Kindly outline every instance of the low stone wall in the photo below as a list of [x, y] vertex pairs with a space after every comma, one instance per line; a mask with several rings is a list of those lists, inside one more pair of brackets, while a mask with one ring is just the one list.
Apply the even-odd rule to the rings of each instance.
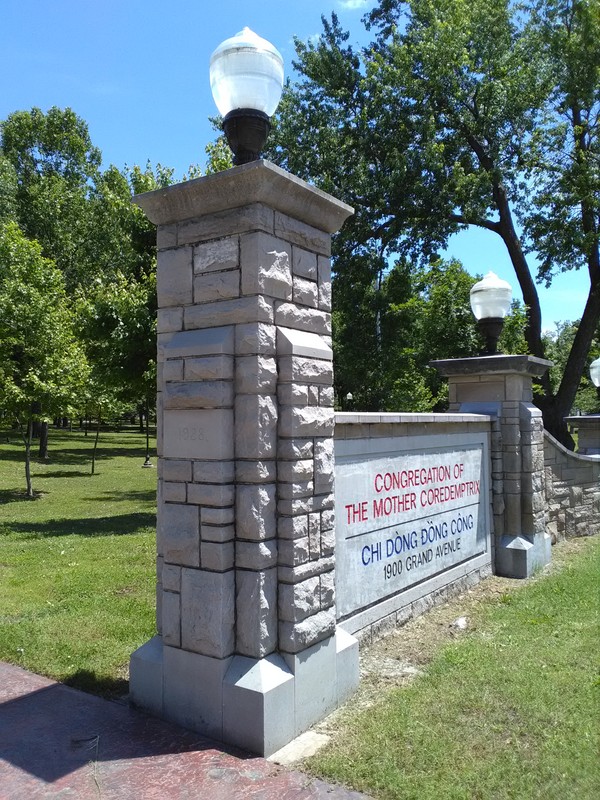
[[337, 413], [335, 426], [336, 582], [337, 625], [367, 643], [491, 573], [492, 551], [492, 499], [490, 442], [493, 418], [483, 414], [421, 414]]
[[600, 533], [600, 457], [583, 455], [569, 451], [547, 432], [544, 432], [545, 483], [545, 493], [547, 508], [547, 528], [552, 537], [553, 542], [569, 537], [591, 535]]

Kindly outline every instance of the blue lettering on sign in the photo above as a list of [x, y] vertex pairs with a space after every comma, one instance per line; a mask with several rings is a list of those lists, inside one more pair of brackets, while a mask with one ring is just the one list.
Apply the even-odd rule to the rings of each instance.
[[365, 545], [362, 549], [362, 562], [364, 566], [368, 566], [370, 564], [381, 560], [382, 556], [382, 542], [378, 542], [371, 545]]

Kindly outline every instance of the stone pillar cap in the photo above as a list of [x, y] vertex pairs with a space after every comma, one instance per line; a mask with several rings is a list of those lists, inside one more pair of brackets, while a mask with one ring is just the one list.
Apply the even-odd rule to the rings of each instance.
[[225, 211], [255, 203], [262, 203], [280, 212], [330, 234], [340, 229], [343, 223], [355, 211], [352, 207], [265, 160], [256, 160], [224, 171], [135, 196], [133, 201], [144, 210], [150, 221], [160, 226]]
[[563, 419], [569, 423], [575, 425], [582, 424], [589, 424], [591, 425], [596, 424], [600, 425], [600, 414], [580, 414], [582, 415], [568, 416]]
[[435, 367], [443, 377], [483, 374], [518, 374], [541, 378], [554, 362], [529, 355], [499, 355], [466, 358], [438, 360], [430, 362], [430, 366]]

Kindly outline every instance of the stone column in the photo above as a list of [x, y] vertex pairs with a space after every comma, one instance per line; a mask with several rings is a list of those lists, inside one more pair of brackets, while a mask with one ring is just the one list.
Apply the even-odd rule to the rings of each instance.
[[129, 685], [133, 701], [157, 714], [213, 737], [269, 756], [342, 702], [358, 682], [358, 646], [354, 639], [336, 628], [334, 588], [333, 407], [331, 328], [330, 238], [353, 209], [266, 162], [261, 161], [143, 195], [135, 199], [158, 228], [158, 452], [159, 456], [157, 614], [158, 635], [132, 655]]
[[572, 427], [578, 430], [578, 445], [577, 452], [582, 455], [600, 455], [600, 415], [596, 414], [590, 414], [589, 415], [569, 416], [564, 419]]
[[494, 543], [493, 563], [496, 574], [518, 578], [527, 577], [550, 560], [551, 539], [546, 530], [546, 525], [543, 421], [541, 412], [533, 403], [533, 379], [542, 376], [552, 363], [532, 356], [496, 356], [438, 361], [432, 363], [449, 381], [450, 411], [492, 414], [498, 419], [492, 434], [492, 468]]

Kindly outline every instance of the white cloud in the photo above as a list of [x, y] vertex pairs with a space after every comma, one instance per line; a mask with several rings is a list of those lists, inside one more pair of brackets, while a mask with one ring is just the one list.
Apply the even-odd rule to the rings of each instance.
[[345, 9], [350, 10], [354, 10], [363, 8], [370, 4], [370, 0], [338, 0], [340, 6]]

